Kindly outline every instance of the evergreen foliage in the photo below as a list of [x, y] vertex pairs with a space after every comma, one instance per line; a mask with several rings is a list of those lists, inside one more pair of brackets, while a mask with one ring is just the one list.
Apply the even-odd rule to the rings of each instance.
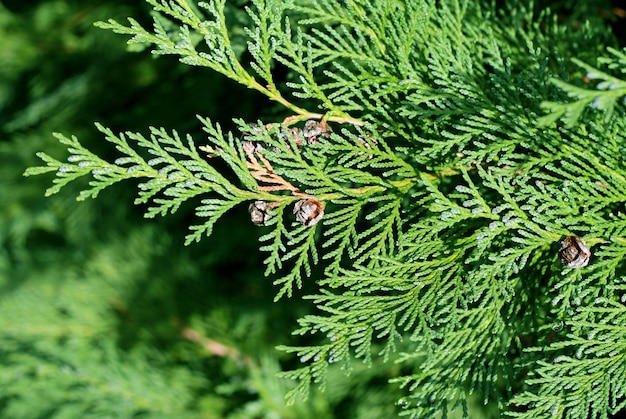
[[[272, 348], [286, 341], [275, 330], [288, 330], [295, 316], [305, 314], [307, 307], [298, 302], [277, 307], [272, 304], [272, 290], [261, 288], [258, 280], [260, 260], [254, 255], [255, 231], [240, 223], [238, 212], [224, 217], [211, 239], [186, 248], [180, 224], [194, 215], [185, 208], [158, 223], [143, 219], [132, 203], [135, 185], [122, 184], [101, 193], [97, 199], [77, 203], [75, 197], [85, 182], [72, 182], [50, 200], [41, 194], [51, 179], [42, 176], [23, 179], [23, 168], [37, 164], [36, 151], [44, 149], [52, 155], [64, 155], [64, 148], [49, 133], [65, 129], [81, 137], [81, 143], [105, 157], [112, 155], [91, 127], [94, 119], [108, 126], [140, 129], [156, 119], [166, 126], [179, 126], [195, 133], [201, 130], [193, 112], [206, 113], [229, 124], [224, 115], [248, 115], [257, 105], [243, 92], [223, 83], [176, 62], [152, 59], [148, 54], [130, 54], [114, 34], [93, 28], [93, 22], [114, 16], [147, 16], [149, 9], [142, 2], [42, 0], [38, 2], [4, 2], [0, 10], [1, 69], [0, 86], [0, 298], [0, 417], [7, 418], [180, 417], [330, 417], [340, 403], [342, 410], [357, 381], [351, 378], [332, 400], [315, 396], [308, 402], [285, 407], [283, 397], [290, 384], [274, 377], [282, 356]], [[188, 99], [173, 110], [162, 106], [179, 100], [181, 94]], [[227, 11], [234, 18], [245, 13], [233, 5]], [[393, 399], [383, 392], [386, 404], [392, 406]], [[195, 95], [210, 88], [210, 95]]]
[[[185, 134], [152, 127], [148, 136], [136, 132], [116, 133], [100, 124], [96, 127], [115, 148], [115, 157], [106, 159], [71, 136], [55, 134], [70, 154], [65, 162], [39, 152], [45, 165], [28, 169], [26, 175], [57, 173], [48, 194], [57, 193], [79, 178], [90, 178], [77, 197], [95, 197], [114, 183], [138, 178], [137, 204], [145, 206], [146, 217], [165, 216], [191, 205], [197, 217], [186, 239], [189, 244], [210, 235], [225, 213], [259, 202], [260, 247], [265, 254], [266, 274], [275, 278], [276, 301], [306, 287], [318, 312], [300, 316], [295, 334], [310, 338], [279, 348], [298, 357], [301, 365], [280, 374], [298, 384], [286, 394], [290, 404], [309, 395], [311, 382], [327, 389], [329, 369], [338, 364], [346, 374], [395, 362], [394, 368], [383, 369], [402, 395], [397, 397], [402, 416], [435, 417], [457, 411], [467, 417], [476, 400], [498, 414], [510, 417], [607, 417], [624, 409], [626, 373], [626, 279], [623, 260], [626, 253], [625, 80], [626, 51], [618, 49], [607, 25], [598, 19], [576, 27], [547, 10], [535, 10], [532, 1], [502, 9], [486, 2], [450, 1], [255, 0], [246, 8], [247, 22], [243, 33], [230, 30], [226, 1], [147, 0], [156, 11], [152, 27], [129, 18], [127, 25], [111, 20], [97, 25], [130, 36], [130, 45], [150, 46], [157, 55], [175, 55], [186, 65], [206, 67], [282, 105], [285, 119], [251, 121], [236, 118], [237, 132], [223, 130], [218, 123], [199, 116], [204, 134]], [[578, 249], [564, 249], [568, 237], [578, 237]], [[314, 213], [299, 213], [302, 200], [311, 203]], [[245, 35], [246, 51], [239, 51], [233, 43]]]

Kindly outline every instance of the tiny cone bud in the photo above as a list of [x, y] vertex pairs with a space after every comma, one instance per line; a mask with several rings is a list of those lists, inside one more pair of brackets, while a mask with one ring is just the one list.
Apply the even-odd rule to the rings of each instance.
[[328, 124], [324, 121], [320, 122], [313, 120], [309, 120], [305, 122], [303, 134], [308, 144], [313, 144], [318, 142], [319, 138], [328, 137], [332, 132], [332, 130]]
[[563, 264], [571, 268], [578, 268], [586, 266], [588, 264], [591, 253], [582, 239], [576, 236], [567, 236], [561, 243], [561, 247], [559, 250], [559, 255]]
[[248, 208], [250, 214], [251, 220], [254, 224], [259, 226], [263, 226], [267, 225], [267, 222], [274, 216], [268, 211], [274, 206], [270, 203], [263, 201], [259, 200], [250, 204]]
[[292, 127], [294, 128], [289, 128], [285, 134], [283, 135], [287, 135], [291, 137], [297, 146], [299, 150], [302, 149], [303, 143], [303, 133], [301, 129], [296, 127]]
[[314, 199], [302, 199], [295, 204], [293, 212], [295, 215], [297, 221], [308, 227], [317, 224], [322, 218], [324, 214], [324, 204]]

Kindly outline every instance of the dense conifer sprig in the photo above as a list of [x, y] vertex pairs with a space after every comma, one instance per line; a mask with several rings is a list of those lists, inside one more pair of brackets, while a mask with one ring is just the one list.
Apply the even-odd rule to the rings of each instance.
[[[142, 178], [136, 203], [149, 205], [145, 216], [167, 215], [189, 201], [202, 221], [191, 228], [189, 243], [209, 233], [222, 214], [246, 202], [253, 222], [268, 229], [261, 239], [268, 275], [276, 275], [277, 297], [291, 296], [318, 263], [325, 269], [318, 294], [310, 296], [320, 313], [302, 317], [295, 333], [320, 336], [318, 345], [281, 348], [298, 356], [303, 366], [282, 375], [299, 382], [287, 399], [307, 395], [312, 381], [323, 387], [329, 363], [340, 363], [348, 373], [355, 358], [368, 364], [389, 358], [399, 363], [401, 372], [391, 379], [403, 389], [402, 413], [414, 417], [434, 417], [457, 407], [465, 408], [473, 396], [513, 417], [603, 417], [624, 408], [625, 343], [626, 168], [624, 164], [626, 117], [622, 100], [626, 93], [624, 52], [613, 49], [599, 63], [606, 71], [584, 64], [604, 52], [593, 41], [594, 29], [564, 30], [552, 15], [520, 7], [504, 11], [473, 1], [254, 1], [248, 12], [248, 63], [232, 49], [223, 0], [193, 5], [185, 1], [149, 0], [157, 12], [152, 31], [129, 19], [129, 27], [113, 21], [99, 25], [133, 37], [128, 42], [153, 45], [155, 54], [176, 54], [184, 64], [208, 67], [284, 105], [287, 119], [253, 124], [239, 120], [240, 133], [225, 133], [208, 119], [201, 118], [207, 137], [193, 139], [153, 128], [149, 139], [138, 133], [117, 134], [98, 126], [122, 156], [110, 163], [83, 148], [75, 137], [56, 136], [71, 152], [66, 163], [40, 153], [47, 166], [29, 169], [27, 174], [57, 171], [50, 195], [74, 179], [91, 175], [93, 179], [78, 198], [95, 197], [100, 190], [124, 179]], [[291, 72], [285, 86], [273, 76], [279, 64]], [[225, 163], [230, 173], [219, 172], [214, 158]]]

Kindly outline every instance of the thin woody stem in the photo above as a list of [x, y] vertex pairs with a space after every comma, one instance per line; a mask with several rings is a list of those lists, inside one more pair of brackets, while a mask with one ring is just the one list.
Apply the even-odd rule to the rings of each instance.
[[312, 113], [290, 102], [285, 98], [281, 94], [278, 90], [271, 88], [271, 86], [264, 86], [251, 76], [249, 73], [245, 85], [250, 88], [256, 90], [282, 105], [291, 111], [296, 114], [285, 119], [285, 125], [291, 125], [298, 122], [312, 119], [319, 120], [324, 120], [330, 122], [334, 122], [342, 124], [347, 123], [359, 126], [363, 126], [364, 122], [358, 119], [351, 117], [346, 114], [337, 115], [316, 113]]

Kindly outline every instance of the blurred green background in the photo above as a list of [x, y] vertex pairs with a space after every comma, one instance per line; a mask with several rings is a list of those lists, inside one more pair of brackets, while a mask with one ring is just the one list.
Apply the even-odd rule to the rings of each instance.
[[[207, 70], [183, 65], [171, 57], [156, 58], [147, 51], [129, 51], [123, 37], [93, 27], [95, 21], [131, 16], [150, 26], [150, 7], [143, 1], [42, 0], [29, 2], [14, 0], [0, 4], [0, 418], [124, 418], [128, 417], [157, 418], [385, 418], [397, 415], [398, 388], [387, 385], [387, 378], [398, 373], [393, 365], [379, 363], [368, 369], [357, 364], [349, 378], [332, 368], [326, 393], [313, 392], [309, 401], [285, 408], [282, 396], [291, 383], [275, 378], [277, 370], [296, 366], [297, 361], [274, 350], [277, 344], [307, 344], [303, 338], [291, 336], [297, 318], [314, 310], [298, 297], [316, 290], [311, 282], [293, 298], [275, 303], [272, 279], [263, 277], [262, 255], [256, 250], [260, 229], [251, 224], [245, 207], [225, 216], [210, 239], [185, 247], [182, 242], [195, 216], [189, 204], [170, 217], [147, 220], [142, 217], [144, 209], [133, 204], [137, 184], [121, 184], [102, 192], [98, 199], [79, 203], [74, 200], [81, 185], [71, 185], [50, 199], [43, 196], [54, 175], [22, 178], [25, 168], [41, 164], [34, 154], [41, 150], [62, 160], [68, 154], [51, 135], [52, 131], [77, 136], [86, 147], [113, 161], [118, 156], [92, 124], [96, 120], [116, 132], [129, 130], [147, 133], [150, 125], [192, 134], [199, 146], [203, 136], [195, 114], [206, 116], [231, 130], [232, 118], [278, 120], [285, 116], [277, 106]], [[227, 2], [235, 47], [244, 52], [242, 25], [246, 22], [243, 0]], [[610, 2], [594, 2], [604, 8], [610, 11]], [[571, 2], [554, 2], [568, 9]]]
[[[52, 131], [77, 136], [85, 146], [112, 160], [119, 156], [92, 124], [96, 120], [116, 132], [129, 130], [147, 133], [150, 125], [192, 134], [199, 146], [203, 136], [196, 114], [207, 116], [231, 130], [234, 116], [249, 120], [282, 118], [281, 110], [261, 97], [205, 69], [186, 66], [171, 57], [156, 58], [147, 51], [129, 51], [124, 37], [93, 27], [94, 21], [132, 17], [150, 26], [150, 7], [143, 1], [43, 0], [2, 2], [0, 12], [0, 418], [170, 417], [241, 418], [387, 417], [394, 414], [396, 396], [386, 389], [386, 377], [377, 369], [356, 369], [348, 381], [336, 370], [324, 397], [314, 392], [309, 402], [285, 408], [283, 397], [290, 384], [274, 374], [299, 362], [274, 350], [277, 344], [307, 343], [290, 336], [298, 318], [312, 309], [298, 297], [273, 304], [275, 289], [270, 278], [265, 278], [257, 241], [261, 230], [250, 223], [246, 208], [240, 208], [224, 218], [210, 238], [186, 247], [183, 240], [195, 216], [191, 205], [184, 206], [173, 216], [149, 220], [143, 219], [143, 208], [133, 205], [137, 184], [121, 184], [104, 191], [95, 201], [75, 202], [80, 185], [71, 185], [50, 199], [43, 196], [54, 175], [23, 178], [24, 168], [42, 163], [34, 155], [41, 150], [62, 160], [68, 154], [51, 135]], [[231, 1], [227, 9], [235, 46], [244, 52], [245, 1]]]

